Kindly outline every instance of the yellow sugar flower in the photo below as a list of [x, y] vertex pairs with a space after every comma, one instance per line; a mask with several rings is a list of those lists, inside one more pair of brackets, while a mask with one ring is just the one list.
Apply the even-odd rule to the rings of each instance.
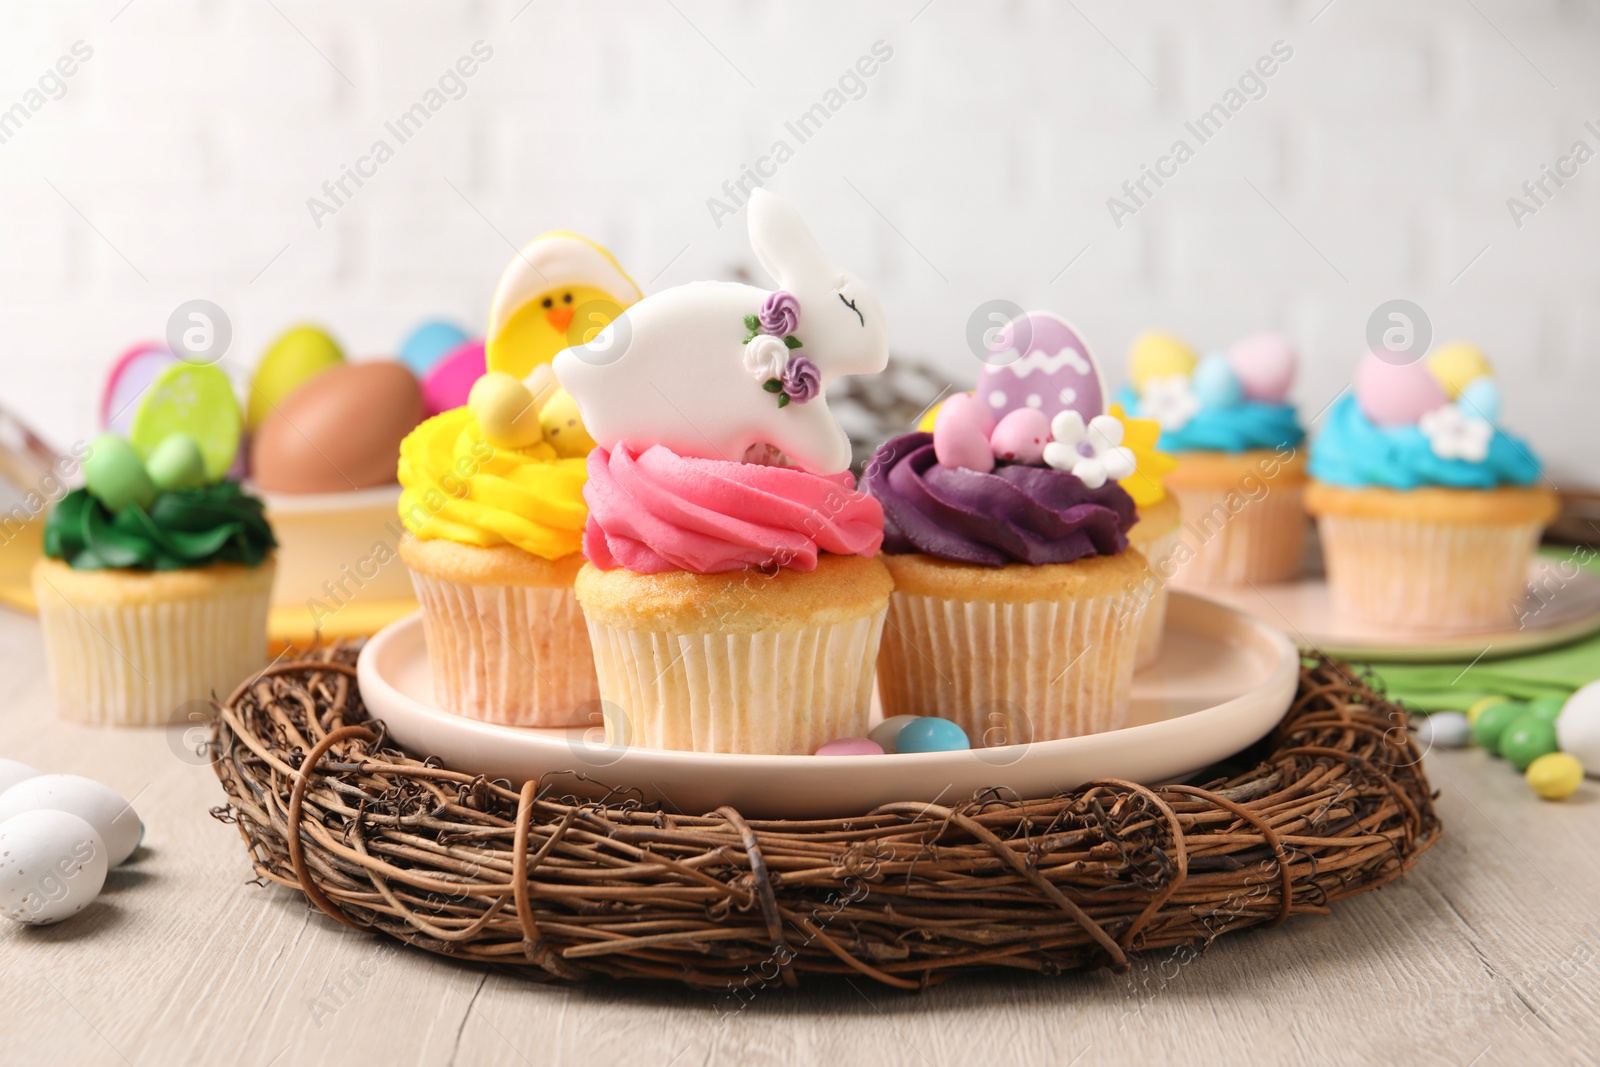
[[1177, 460], [1170, 454], [1158, 451], [1156, 446], [1161, 432], [1160, 423], [1154, 420], [1129, 417], [1120, 404], [1113, 404], [1108, 413], [1123, 423], [1124, 433], [1122, 444], [1134, 453], [1137, 463], [1136, 472], [1118, 483], [1133, 499], [1136, 506], [1141, 509], [1149, 507], [1162, 501], [1168, 495], [1161, 477], [1177, 467]]

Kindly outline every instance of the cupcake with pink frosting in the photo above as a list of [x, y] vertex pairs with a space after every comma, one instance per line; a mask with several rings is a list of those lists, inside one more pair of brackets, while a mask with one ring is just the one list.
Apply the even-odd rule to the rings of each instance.
[[704, 282], [656, 293], [628, 309], [589, 344], [562, 351], [553, 365], [598, 446], [588, 457], [586, 559], [574, 586], [590, 635], [610, 743], [703, 752], [809, 754], [828, 741], [867, 734], [873, 674], [892, 581], [877, 555], [883, 536], [883, 509], [854, 486], [847, 438], [829, 411], [823, 389], [834, 376], [881, 371], [888, 357], [882, 312], [862, 282], [828, 262], [791, 206], [759, 189], [748, 206], [752, 245], [780, 287], [774, 292], [743, 284]]

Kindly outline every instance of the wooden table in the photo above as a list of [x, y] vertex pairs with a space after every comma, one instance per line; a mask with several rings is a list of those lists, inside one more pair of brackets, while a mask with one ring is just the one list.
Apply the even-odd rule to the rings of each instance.
[[1404, 882], [1335, 907], [1333, 914], [1224, 937], [1203, 954], [1161, 952], [1121, 974], [1102, 972], [1045, 980], [1010, 974], [975, 975], [914, 996], [845, 980], [761, 993], [739, 1012], [727, 997], [669, 987], [542, 985], [348, 931], [317, 913], [296, 892], [256, 885], [238, 832], [207, 814], [224, 796], [213, 774], [176, 731], [99, 730], [58, 722], [53, 714], [37, 624], [25, 616], [0, 609], [0, 754], [48, 770], [90, 775], [132, 797], [147, 826], [144, 849], [109, 877], [106, 891], [89, 911], [60, 927], [0, 927], [0, 1063], [57, 1065], [217, 1063], [253, 1067], [325, 1064], [780, 1064], [877, 1062], [922, 1064], [1353, 1063], [1495, 1064], [1595, 1062], [1600, 1053], [1600, 787], [1592, 781], [1564, 805], [1540, 802], [1512, 770], [1474, 750], [1437, 754], [1428, 760], [1447, 834]]

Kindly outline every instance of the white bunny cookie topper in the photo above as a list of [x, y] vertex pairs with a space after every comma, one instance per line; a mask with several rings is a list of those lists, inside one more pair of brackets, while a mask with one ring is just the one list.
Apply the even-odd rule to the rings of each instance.
[[809, 473], [830, 474], [847, 470], [851, 456], [847, 437], [831, 413], [821, 390], [836, 376], [882, 372], [888, 357], [886, 326], [877, 300], [860, 280], [830, 263], [793, 207], [778, 196], [758, 188], [748, 203], [750, 240], [758, 259], [779, 285], [776, 292], [738, 283], [696, 282], [655, 293], [627, 309], [588, 344], [562, 350], [553, 361], [556, 377], [576, 402], [587, 430], [600, 447], [661, 445], [682, 456], [740, 461], [753, 444], [772, 445]]

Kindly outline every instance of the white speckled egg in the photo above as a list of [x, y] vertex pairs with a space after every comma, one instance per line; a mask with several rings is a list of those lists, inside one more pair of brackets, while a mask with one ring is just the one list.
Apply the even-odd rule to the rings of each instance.
[[77, 775], [51, 774], [28, 778], [0, 794], [0, 823], [26, 811], [51, 810], [67, 812], [77, 816], [91, 825], [103, 841], [109, 866], [116, 866], [128, 858], [142, 839], [143, 826], [131, 805], [115, 791], [97, 781]]
[[14, 921], [36, 925], [53, 924], [69, 918], [85, 909], [101, 892], [108, 870], [106, 846], [94, 827], [80, 817], [63, 811], [29, 810], [0, 822], [0, 914]]

